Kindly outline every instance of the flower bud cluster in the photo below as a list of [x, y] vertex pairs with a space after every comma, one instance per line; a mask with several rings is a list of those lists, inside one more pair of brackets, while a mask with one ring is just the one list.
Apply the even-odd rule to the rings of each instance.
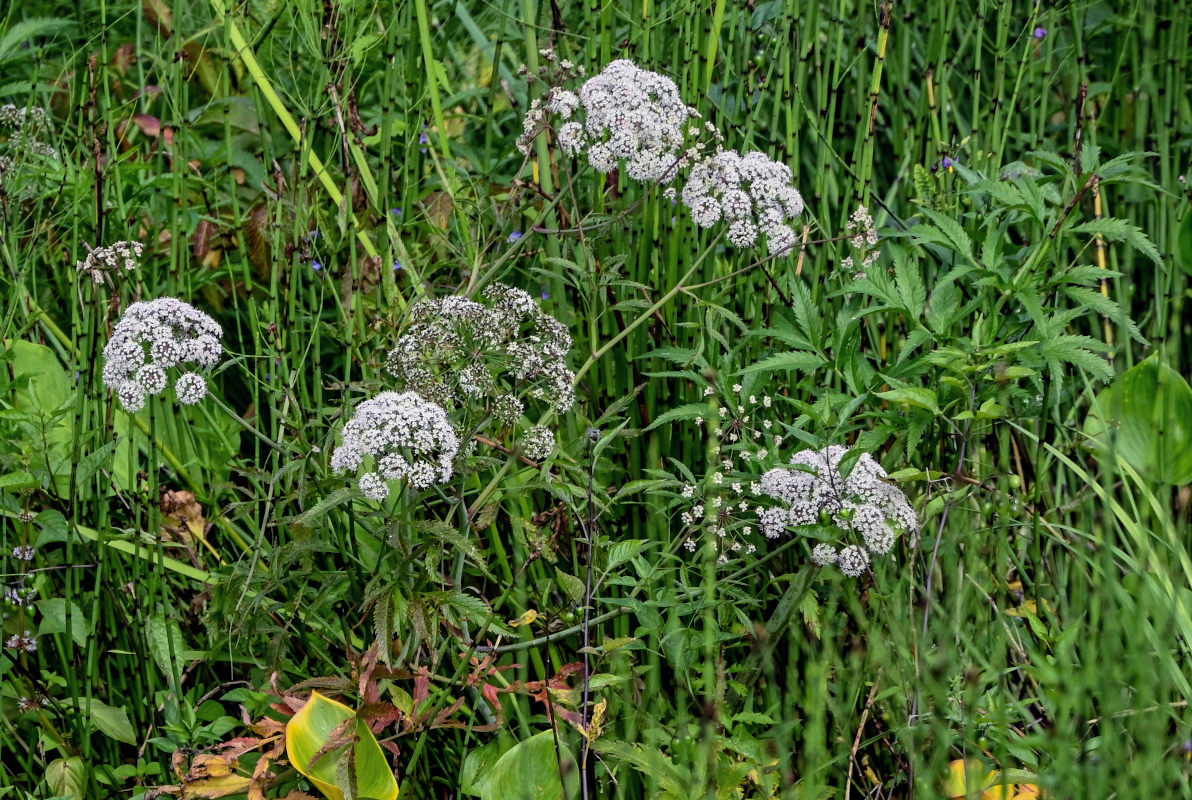
[[388, 355], [386, 367], [407, 390], [414, 391], [449, 410], [480, 406], [503, 427], [512, 427], [524, 411], [523, 397], [541, 400], [559, 412], [565, 412], [574, 404], [573, 374], [565, 360], [572, 342], [565, 325], [543, 311], [525, 291], [499, 283], [489, 286], [482, 295], [487, 304], [461, 297], [422, 300], [411, 308], [411, 324]]
[[840, 466], [849, 448], [833, 445], [822, 450], [803, 450], [792, 457], [793, 468], [775, 468], [766, 472], [759, 483], [761, 493], [782, 502], [785, 506], [766, 509], [759, 514], [762, 531], [769, 538], [776, 538], [789, 527], [814, 524], [824, 518], [854, 541], [838, 550], [831, 544], [822, 543], [813, 548], [812, 561], [819, 565], [835, 564], [846, 576], [857, 577], [868, 569], [872, 555], [883, 555], [889, 552], [898, 536], [918, 529], [917, 516], [903, 492], [887, 480], [887, 473], [870, 454], [861, 454], [847, 477], [842, 476]]
[[683, 203], [691, 212], [692, 219], [699, 227], [708, 228], [723, 220], [728, 225], [727, 238], [730, 244], [740, 249], [755, 246], [760, 234], [765, 236], [769, 254], [776, 255], [790, 251], [798, 241], [790, 222], [804, 210], [804, 203], [801, 195], [792, 184], [793, 175], [789, 167], [757, 151], [741, 155], [734, 150], [722, 150], [694, 165], [680, 196]]
[[[167, 369], [191, 364], [206, 368], [215, 366], [220, 361], [222, 329], [210, 316], [179, 300], [169, 297], [132, 304], [127, 308], [104, 349], [103, 381], [115, 394], [127, 413], [135, 413], [144, 407], [147, 397], [161, 393], [168, 385]], [[207, 384], [202, 375], [187, 370], [174, 383], [178, 400], [185, 404], [197, 404], [207, 393]]]
[[366, 497], [379, 501], [385, 499], [389, 492], [388, 481], [406, 478], [413, 487], [420, 489], [448, 481], [453, 473], [453, 462], [459, 449], [459, 441], [444, 409], [413, 392], [384, 392], [360, 404], [342, 431], [342, 442], [332, 454], [331, 467], [338, 473], [358, 470], [368, 462], [373, 469], [359, 476], [359, 488]]
[[76, 263], [76, 271], [89, 275], [95, 284], [103, 283], [105, 274], [120, 271], [132, 271], [137, 268], [145, 245], [135, 241], [120, 241], [111, 245], [91, 250], [85, 259]]

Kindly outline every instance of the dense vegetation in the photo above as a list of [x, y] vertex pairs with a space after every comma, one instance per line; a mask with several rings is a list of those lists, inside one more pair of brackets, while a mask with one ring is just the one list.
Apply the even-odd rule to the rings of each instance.
[[1190, 20], [1181, 2], [860, 3], [818, 0], [438, 3], [349, 0], [36, 0], [0, 10], [0, 567], [4, 582], [0, 704], [0, 798], [237, 797], [517, 798], [1192, 797], [1192, 389], [1188, 389], [1192, 258]]

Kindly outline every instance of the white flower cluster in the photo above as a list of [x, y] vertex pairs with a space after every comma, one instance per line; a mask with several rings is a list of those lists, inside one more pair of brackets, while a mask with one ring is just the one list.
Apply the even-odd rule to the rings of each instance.
[[680, 195], [683, 203], [691, 212], [692, 220], [700, 227], [707, 228], [723, 220], [728, 224], [727, 239], [736, 248], [747, 248], [755, 245], [760, 234], [765, 236], [769, 254], [774, 255], [790, 251], [796, 243], [796, 234], [789, 223], [805, 209], [802, 196], [792, 184], [793, 176], [790, 168], [758, 151], [750, 152], [742, 156], [733, 150], [723, 150], [695, 164]]
[[85, 259], [76, 263], [76, 270], [81, 273], [87, 273], [97, 285], [103, 283], [105, 274], [119, 270], [132, 271], [136, 269], [145, 246], [137, 241], [120, 241], [111, 245], [91, 250]]
[[360, 404], [342, 432], [342, 442], [332, 454], [331, 467], [338, 473], [359, 470], [369, 457], [375, 469], [359, 476], [359, 488], [367, 498], [379, 501], [389, 495], [388, 481], [406, 478], [413, 487], [420, 489], [448, 481], [453, 473], [453, 461], [459, 449], [459, 441], [444, 409], [413, 392], [384, 392]]
[[519, 142], [523, 152], [528, 152], [529, 143], [550, 116], [560, 120], [557, 131], [559, 145], [568, 155], [585, 152], [592, 167], [601, 173], [609, 173], [624, 163], [626, 174], [636, 181], [670, 183], [685, 162], [684, 143], [688, 121], [699, 114], [683, 102], [676, 85], [670, 78], [640, 68], [630, 60], [618, 60], [607, 65], [603, 71], [585, 82], [578, 94], [555, 86], [527, 116], [525, 134]]
[[543, 401], [559, 412], [565, 412], [574, 404], [573, 373], [565, 363], [572, 340], [564, 325], [541, 309], [525, 291], [497, 283], [485, 290], [483, 297], [490, 305], [458, 296], [418, 302], [411, 310], [411, 324], [387, 358], [387, 369], [406, 387], [449, 409], [475, 404], [485, 405], [499, 423], [510, 428], [524, 410], [519, 394]]
[[9, 103], [0, 107], [0, 126], [20, 131], [28, 130], [32, 133], [36, 133], [48, 125], [48, 112], [42, 107], [24, 107]]
[[[10, 131], [6, 145], [10, 151], [19, 147], [23, 152], [43, 156], [57, 160], [60, 154], [54, 147], [39, 140], [40, 135], [48, 128], [49, 116], [45, 108], [17, 106], [11, 103], [0, 106], [0, 128]], [[12, 167], [12, 159], [5, 157], [2, 172]]]
[[838, 551], [832, 544], [819, 544], [813, 549], [812, 560], [819, 565], [835, 564], [846, 576], [857, 577], [869, 568], [871, 554], [883, 555], [889, 552], [899, 534], [917, 530], [918, 522], [914, 511], [903, 492], [887, 481], [885, 470], [868, 453], [860, 455], [847, 479], [841, 474], [840, 465], [849, 448], [833, 445], [822, 450], [804, 450], [796, 454], [791, 462], [795, 469], [779, 468], [771, 469], [763, 475], [759, 487], [762, 493], [782, 502], [786, 506], [766, 509], [759, 514], [762, 531], [767, 537], [776, 538], [788, 527], [813, 524], [826, 512], [833, 526], [860, 538], [860, 542], [847, 545]]
[[535, 425], [525, 432], [520, 442], [521, 451], [529, 458], [538, 461], [543, 461], [551, 455], [555, 448], [555, 435], [550, 429], [542, 425]]
[[[209, 369], [220, 361], [222, 329], [209, 315], [177, 299], [167, 297], [131, 304], [115, 327], [113, 334], [104, 349], [103, 381], [108, 388], [115, 392], [123, 408], [129, 413], [135, 413], [144, 407], [147, 396], [161, 393], [168, 384], [167, 369], [192, 363]], [[196, 404], [206, 395], [207, 385], [204, 377], [196, 372], [186, 372], [174, 383], [178, 400], [185, 404]]]
[[857, 257], [848, 256], [841, 260], [841, 269], [851, 273], [854, 280], [866, 278], [866, 269], [876, 262], [880, 253], [875, 247], [879, 240], [878, 234], [871, 215], [865, 206], [859, 205], [851, 216], [846, 228], [850, 235], [849, 242]]

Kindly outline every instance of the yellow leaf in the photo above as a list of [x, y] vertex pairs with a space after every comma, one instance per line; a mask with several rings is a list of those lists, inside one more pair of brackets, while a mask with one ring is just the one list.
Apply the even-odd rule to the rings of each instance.
[[183, 783], [182, 788], [182, 796], [188, 798], [220, 798], [245, 793], [251, 782], [250, 778], [234, 774], [225, 774], [214, 777], [209, 777]]
[[509, 621], [509, 626], [514, 628], [533, 623], [538, 617], [538, 612], [534, 609], [529, 609], [520, 616], [519, 618]]
[[[290, 720], [286, 727], [287, 754], [292, 765], [312, 782], [330, 800], [344, 800], [343, 792], [336, 784], [338, 752], [350, 746], [354, 748], [357, 783], [360, 794], [375, 800], [394, 800], [398, 795], [398, 785], [384, 754], [368, 726], [357, 718], [354, 709], [313, 691], [310, 699]], [[318, 753], [325, 754], [316, 760]]]
[[[945, 795], [949, 798], [968, 798], [971, 792], [982, 791], [981, 800], [1004, 800], [1001, 796], [984, 791], [994, 786], [999, 773], [989, 771], [979, 759], [956, 760], [949, 763], [949, 773], [945, 781]], [[1005, 794], [1005, 800], [1009, 799], [1009, 794]], [[1004, 787], [994, 787], [999, 790]]]

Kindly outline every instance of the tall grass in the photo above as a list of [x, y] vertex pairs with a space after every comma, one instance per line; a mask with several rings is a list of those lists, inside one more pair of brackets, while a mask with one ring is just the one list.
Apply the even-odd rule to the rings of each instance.
[[[1079, 165], [1080, 151], [1139, 152], [1146, 182], [1106, 183], [1080, 196], [1082, 181], [1044, 180], [1081, 221], [1110, 215], [1142, 228], [1162, 257], [1161, 267], [1125, 243], [1063, 234], [1038, 269], [1093, 263], [1106, 267], [1105, 294], [1122, 305], [1148, 344], [1093, 313], [1066, 328], [1109, 343], [1118, 373], [1154, 352], [1187, 377], [1189, 244], [1189, 17], [1180, 3], [881, 3], [830, 2], [406, 3], [35, 2], [0, 15], [0, 103], [49, 108], [55, 160], [14, 144], [0, 194], [0, 338], [5, 341], [0, 547], [37, 543], [35, 562], [2, 561], [10, 585], [28, 568], [40, 604], [5, 608], [4, 637], [30, 626], [41, 634], [37, 653], [3, 652], [0, 797], [118, 797], [181, 781], [170, 755], [210, 751], [268, 713], [268, 695], [317, 678], [351, 696], [383, 602], [404, 632], [398, 667], [431, 670], [430, 708], [483, 706], [462, 685], [479, 622], [435, 602], [457, 587], [488, 602], [498, 623], [535, 609], [542, 618], [509, 632], [496, 655], [504, 685], [549, 680], [580, 654], [586, 573], [597, 570], [590, 657], [609, 683], [592, 787], [601, 796], [662, 797], [672, 768], [691, 797], [938, 797], [955, 760], [977, 758], [1057, 797], [1190, 797], [1188, 492], [1142, 479], [1124, 460], [1085, 450], [1081, 425], [1102, 381], [1073, 370], [1070, 394], [1009, 419], [922, 418], [878, 397], [912, 330], [894, 310], [862, 307], [841, 276], [846, 243], [829, 241], [735, 276], [750, 260], [694, 226], [681, 207], [616, 175], [598, 180], [539, 140], [527, 166], [513, 145], [537, 85], [518, 78], [549, 47], [593, 72], [621, 56], [669, 76], [737, 150], [759, 149], [790, 164], [807, 202], [807, 242], [839, 236], [857, 205], [868, 204], [888, 241], [907, 248], [931, 291], [954, 263], [907, 232], [931, 208], [978, 236], [984, 212], [960, 170], [994, 176], [1041, 165], [1036, 150]], [[377, 513], [326, 468], [346, 408], [385, 385], [383, 362], [411, 301], [498, 279], [524, 287], [573, 332], [573, 367], [589, 360], [576, 410], [559, 421], [560, 457], [547, 472], [504, 457], [459, 488], [473, 516], [459, 527], [484, 562], [416, 527], [413, 507]], [[751, 392], [778, 397], [791, 447], [856, 442], [885, 424], [881, 461], [933, 472], [908, 486], [925, 526], [864, 582], [808, 571], [801, 541], [723, 567], [681, 549], [673, 473], [711, 474], [717, 456], [690, 418], [653, 423], [714, 385], [726, 395], [742, 369], [787, 349], [800, 295], [818, 310], [834, 364], [751, 376]], [[213, 379], [215, 398], [184, 412], [164, 400], [131, 418], [104, 391], [97, 368], [119, 306], [166, 294], [203, 306], [225, 326], [228, 356]], [[498, 754], [550, 727], [547, 706], [523, 692], [500, 695], [506, 723], [494, 734], [479, 710], [460, 728], [418, 728], [395, 737], [402, 797], [456, 797]], [[73, 271], [89, 248], [123, 239], [146, 242], [144, 267], [111, 296]], [[882, 369], [859, 408], [854, 376], [832, 338], [864, 310], [852, 345]], [[162, 491], [193, 491], [205, 517], [194, 532], [162, 510]], [[1007, 259], [1038, 247], [1016, 222], [1004, 237]], [[580, 224], [576, 209], [600, 215], [585, 235], [548, 235]], [[581, 751], [575, 728], [559, 725], [560, 746]], [[45, 695], [47, 707], [18, 712], [17, 699]], [[391, 699], [414, 691], [409, 679], [393, 677]], [[618, 564], [614, 547], [628, 539], [642, 544]], [[432, 586], [418, 570], [431, 559], [442, 579]], [[968, 313], [996, 328], [993, 304]], [[282, 767], [277, 787], [295, 788], [297, 774]]]

